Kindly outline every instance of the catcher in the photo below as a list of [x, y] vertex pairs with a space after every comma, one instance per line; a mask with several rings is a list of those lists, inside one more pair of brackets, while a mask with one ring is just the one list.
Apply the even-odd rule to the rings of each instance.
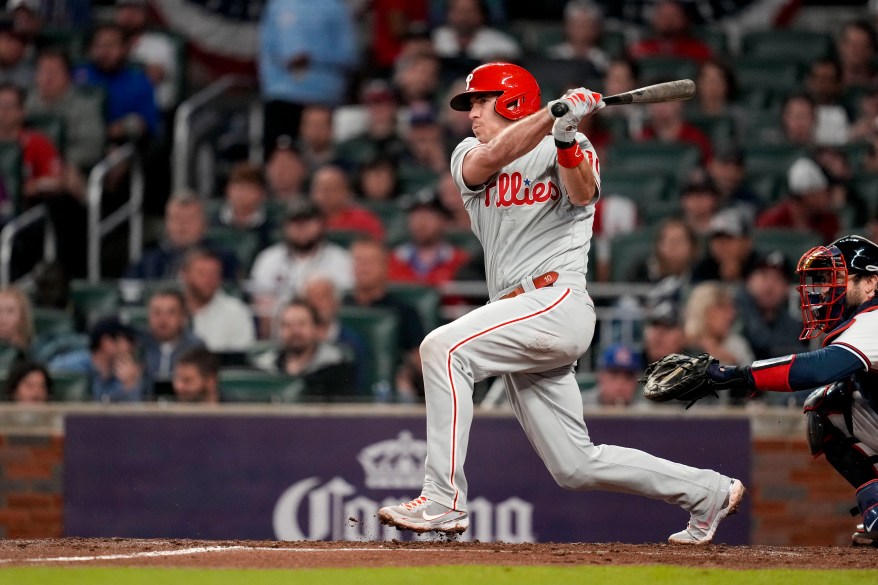
[[853, 546], [878, 546], [878, 309], [878, 245], [858, 235], [848, 235], [828, 245], [812, 248], [801, 257], [797, 269], [804, 327], [800, 339], [811, 339], [826, 333], [820, 349], [752, 363], [745, 367], [721, 365], [707, 353], [694, 357], [674, 353], [650, 365], [646, 370], [644, 394], [647, 398], [661, 402], [677, 399], [687, 401], [689, 406], [704, 396], [731, 389], [789, 392], [816, 388], [805, 401], [809, 445], [814, 456], [822, 453], [838, 472], [856, 488], [857, 506], [864, 520], [852, 536]]

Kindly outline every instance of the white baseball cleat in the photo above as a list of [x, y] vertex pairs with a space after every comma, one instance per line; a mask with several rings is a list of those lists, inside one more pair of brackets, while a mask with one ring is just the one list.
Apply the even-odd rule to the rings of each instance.
[[730, 484], [728, 493], [722, 507], [717, 511], [713, 517], [703, 520], [696, 520], [692, 517], [686, 529], [670, 536], [668, 540], [669, 544], [686, 545], [706, 545], [711, 542], [719, 524], [724, 518], [737, 512], [746, 492], [746, 488], [740, 480], [732, 479]]
[[458, 534], [463, 532], [468, 528], [469, 522], [468, 515], [464, 512], [452, 509], [427, 499], [424, 495], [411, 501], [395, 506], [382, 507], [378, 512], [379, 521], [383, 524], [393, 526], [399, 529], [420, 533], [436, 531], [448, 534]]

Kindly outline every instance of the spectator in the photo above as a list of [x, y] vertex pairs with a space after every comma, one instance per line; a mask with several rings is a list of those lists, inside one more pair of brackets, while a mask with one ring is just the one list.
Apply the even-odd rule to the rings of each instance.
[[400, 186], [397, 165], [392, 159], [385, 157], [377, 157], [367, 161], [361, 166], [359, 171], [357, 185], [358, 191], [366, 201], [389, 201], [397, 199], [400, 195]]
[[225, 191], [225, 201], [217, 212], [216, 216], [211, 218], [211, 224], [215, 226], [223, 226], [246, 232], [253, 233], [257, 238], [260, 250], [269, 245], [274, 227], [266, 208], [266, 185], [262, 169], [250, 163], [243, 162], [235, 165], [230, 172]]
[[343, 103], [349, 74], [357, 63], [357, 34], [349, 11], [344, 0], [329, 0], [318, 2], [307, 0], [270, 0], [265, 7], [260, 27], [259, 73], [261, 94], [264, 104], [264, 148], [266, 157], [270, 156], [278, 137], [282, 135], [299, 136], [305, 105], [321, 103], [333, 107]]
[[587, 62], [593, 70], [596, 76], [604, 74], [609, 66], [609, 59], [606, 53], [600, 47], [600, 42], [603, 31], [603, 15], [599, 6], [589, 0], [572, 0], [565, 5], [564, 12], [564, 42], [548, 47], [547, 56], [554, 59], [579, 60]]
[[18, 364], [12, 368], [5, 382], [5, 395], [10, 401], [21, 404], [36, 404], [48, 402], [52, 396], [52, 380], [46, 368], [41, 364], [34, 362], [26, 361]]
[[365, 106], [367, 117], [367, 127], [364, 132], [339, 144], [336, 152], [338, 159], [350, 167], [356, 167], [368, 160], [380, 157], [398, 161], [403, 155], [406, 149], [406, 144], [397, 130], [398, 112], [396, 97], [391, 86], [383, 80], [374, 80], [367, 84], [361, 95], [361, 101]]
[[357, 365], [357, 386], [364, 395], [369, 393], [367, 370], [364, 364], [368, 363], [369, 353], [365, 342], [357, 332], [346, 325], [339, 319], [339, 311], [342, 299], [342, 295], [333, 282], [326, 277], [317, 277], [308, 280], [303, 289], [303, 299], [315, 308], [319, 318], [318, 326], [321, 341], [344, 347], [351, 351]]
[[737, 83], [733, 69], [726, 63], [716, 59], [711, 59], [702, 63], [699, 68], [696, 83], [698, 90], [696, 94], [697, 113], [710, 116], [719, 116], [732, 115], [736, 118], [744, 112], [735, 112], [733, 104], [737, 88]]
[[521, 49], [516, 41], [506, 34], [488, 26], [486, 8], [482, 0], [449, 0], [446, 23], [433, 31], [433, 45], [437, 54], [444, 58], [466, 58], [480, 61], [505, 60], [515, 60], [521, 55]]
[[735, 306], [731, 292], [720, 282], [704, 282], [695, 287], [690, 293], [685, 309], [684, 329], [688, 343], [698, 350], [708, 353], [718, 359], [722, 363], [743, 365], [751, 363], [754, 358], [750, 346], [743, 337], [733, 332], [736, 313]]
[[418, 104], [435, 104], [442, 79], [442, 68], [441, 63], [437, 56], [431, 52], [427, 53], [414, 53], [401, 57], [397, 62], [393, 77], [394, 85], [403, 104], [410, 106]]
[[257, 357], [257, 366], [267, 371], [302, 377], [305, 383], [305, 398], [317, 401], [334, 401], [355, 399], [358, 395], [356, 384], [356, 366], [351, 355], [340, 346], [321, 340], [318, 315], [314, 307], [302, 300], [293, 300], [288, 303], [281, 312], [279, 326], [278, 349]]
[[686, 337], [680, 316], [679, 308], [673, 300], [663, 300], [649, 309], [646, 315], [644, 330], [644, 354], [646, 363], [652, 363], [672, 353], [691, 353], [686, 346]]
[[459, 269], [469, 261], [469, 254], [447, 242], [446, 230], [450, 214], [443, 206], [436, 191], [427, 187], [414, 195], [408, 205], [407, 217], [409, 240], [396, 248], [391, 255], [387, 277], [392, 281], [413, 282], [438, 286], [454, 279]]
[[816, 115], [815, 142], [820, 145], [844, 145], [848, 140], [848, 135], [851, 121], [849, 113], [841, 103], [841, 98], [843, 93], [842, 74], [841, 67], [838, 62], [832, 59], [820, 59], [813, 63], [806, 78], [807, 91], [816, 104]]
[[360, 232], [380, 240], [384, 238], [384, 228], [379, 218], [373, 213], [353, 203], [353, 194], [347, 174], [339, 165], [327, 164], [316, 171], [312, 178], [310, 190], [310, 198], [318, 208], [325, 219], [327, 230], [347, 230]]
[[738, 290], [735, 298], [737, 311], [741, 325], [740, 332], [752, 348], [755, 358], [759, 360], [797, 353], [807, 349], [807, 343], [800, 341], [801, 320], [792, 316], [789, 311], [790, 289], [790, 280], [794, 269], [780, 251], [775, 251], [761, 257], [747, 277], [744, 286]]
[[816, 111], [816, 105], [810, 97], [804, 94], [793, 94], [786, 99], [783, 105], [781, 115], [781, 122], [782, 126], [780, 135], [772, 133], [770, 129], [762, 134], [762, 141], [769, 143], [784, 143], [809, 148], [815, 146], [815, 138], [817, 118]]
[[42, 0], [9, 0], [6, 4], [6, 11], [11, 15], [14, 30], [24, 38], [27, 43], [33, 43], [38, 37], [43, 27], [42, 19], [40, 14], [43, 2]]
[[404, 362], [411, 361], [419, 364], [418, 348], [424, 336], [424, 328], [416, 311], [405, 303], [398, 300], [388, 293], [388, 276], [389, 252], [380, 241], [364, 239], [354, 242], [351, 247], [354, 270], [354, 288], [345, 298], [345, 304], [362, 307], [384, 308], [395, 312], [399, 318], [399, 331], [398, 346]]
[[188, 191], [183, 191], [175, 194], [166, 204], [164, 227], [165, 234], [157, 246], [145, 251], [139, 262], [129, 267], [128, 277], [139, 279], [173, 279], [177, 277], [184, 256], [191, 248], [202, 247], [210, 249], [222, 259], [224, 279], [230, 281], [237, 280], [238, 262], [234, 254], [217, 246], [213, 246], [205, 238], [207, 220], [202, 200], [196, 195]]
[[859, 141], [871, 142], [878, 138], [878, 83], [865, 89], [859, 96], [857, 103], [857, 111], [856, 118], [852, 123], [848, 137], [850, 142], [861, 142]]
[[0, 85], [0, 142], [17, 142], [22, 150], [23, 192], [25, 198], [33, 198], [61, 193], [63, 187], [63, 164], [55, 146], [48, 137], [38, 132], [24, 129], [25, 112], [24, 107], [24, 91], [13, 85], [6, 83]]
[[[635, 62], [626, 58], [617, 58], [610, 62], [603, 78], [604, 95], [614, 95], [633, 90], [640, 86], [639, 75], [639, 68]], [[626, 118], [627, 123], [624, 138], [638, 136], [642, 134], [647, 115], [647, 111], [645, 105], [633, 104], [622, 108], [607, 108], [601, 111], [601, 116], [618, 117]]]
[[174, 368], [172, 385], [176, 402], [197, 403], [219, 403], [218, 381], [220, 366], [219, 358], [205, 348], [196, 347], [181, 353]]
[[594, 218], [592, 228], [594, 237], [590, 245], [595, 249], [596, 266], [588, 266], [589, 277], [597, 281], [605, 282], [611, 280], [612, 268], [612, 259], [611, 254], [612, 240], [617, 236], [631, 232], [637, 227], [638, 219], [638, 211], [635, 202], [624, 196], [612, 194], [608, 195], [602, 195], [594, 205]]
[[753, 249], [751, 225], [744, 214], [737, 210], [728, 209], [717, 213], [711, 221], [708, 232], [707, 255], [694, 266], [692, 277], [693, 282], [714, 281], [721, 281], [725, 283], [737, 283], [742, 281], [755, 265], [757, 256]]
[[256, 338], [254, 315], [248, 305], [222, 290], [222, 263], [220, 258], [209, 250], [196, 248], [186, 253], [181, 268], [181, 274], [187, 311], [192, 316], [193, 332], [212, 352], [241, 352], [249, 348]]
[[309, 199], [293, 200], [288, 208], [283, 226], [283, 241], [264, 250], [256, 257], [251, 273], [254, 303], [260, 320], [260, 337], [267, 337], [271, 320], [279, 303], [300, 294], [304, 285], [309, 280], [319, 276], [328, 277], [341, 292], [350, 289], [353, 283], [352, 261], [349, 252], [325, 239], [326, 221], [318, 208]]
[[53, 373], [63, 372], [84, 374], [88, 376], [90, 390], [94, 400], [104, 402], [139, 402], [145, 398], [145, 389], [142, 365], [137, 361], [135, 349], [136, 333], [116, 317], [106, 317], [95, 322], [89, 331], [89, 349], [76, 350], [58, 355], [49, 362], [49, 370]]
[[204, 346], [203, 342], [188, 330], [188, 314], [186, 308], [186, 301], [182, 293], [175, 289], [165, 288], [154, 292], [148, 302], [148, 329], [143, 338], [143, 353], [146, 373], [154, 384], [153, 393], [158, 396], [172, 394], [171, 382], [174, 368], [180, 355], [192, 348]]
[[333, 139], [333, 109], [320, 105], [310, 105], [303, 109], [299, 126], [298, 143], [302, 155], [311, 171], [324, 164], [328, 164], [336, 159], [336, 151]]
[[684, 120], [683, 115], [683, 101], [671, 101], [648, 104], [649, 117], [648, 122], [639, 137], [642, 140], [657, 140], [664, 143], [685, 143], [694, 145], [700, 150], [702, 164], [708, 164], [712, 158], [712, 146], [709, 138], [695, 126]]
[[663, 221], [656, 234], [653, 252], [635, 270], [634, 274], [625, 280], [631, 282], [645, 282], [656, 283], [669, 278], [673, 279], [681, 285], [685, 285], [690, 281], [693, 266], [699, 251], [697, 235], [685, 221], [679, 218], [670, 218]]
[[424, 105], [410, 108], [409, 117], [409, 127], [406, 136], [406, 142], [409, 156], [405, 157], [402, 164], [408, 167], [410, 171], [416, 170], [425, 173], [433, 173], [438, 175], [446, 169], [448, 157], [444, 145], [444, 131], [435, 113], [431, 107]]
[[739, 148], [729, 145], [724, 145], [717, 149], [712, 160], [707, 167], [709, 177], [719, 195], [720, 207], [735, 208], [746, 214], [749, 219], [753, 221], [761, 207], [761, 201], [758, 194], [749, 186], [745, 179], [744, 156]]
[[[469, 117], [469, 111], [459, 111], [449, 107], [440, 109], [444, 136], [443, 138], [446, 152], [450, 152], [460, 141], [472, 135], [472, 123]], [[466, 91], [466, 83], [464, 79], [460, 78], [452, 83], [440, 103], [446, 104], [455, 96]], [[614, 108], [612, 108], [603, 111], [610, 111]]]
[[276, 201], [288, 202], [307, 196], [305, 187], [308, 176], [308, 168], [300, 150], [288, 135], [282, 135], [277, 138], [274, 150], [268, 158], [265, 167], [267, 189], [270, 197]]
[[143, 65], [146, 74], [154, 88], [155, 101], [160, 110], [168, 114], [176, 105], [181, 72], [178, 68], [176, 50], [171, 38], [164, 33], [148, 29], [149, 17], [147, 0], [116, 0], [115, 22], [125, 33], [129, 47], [130, 57], [133, 62]]
[[642, 357], [632, 348], [624, 344], [614, 344], [607, 347], [601, 354], [598, 365], [597, 378], [597, 385], [593, 390], [583, 393], [583, 404], [589, 406], [604, 406], [627, 407], [640, 402], [641, 394], [638, 390], [638, 375], [643, 370]]
[[705, 61], [711, 57], [712, 51], [708, 45], [692, 35], [690, 19], [682, 2], [675, 0], [661, 0], [654, 8], [651, 20], [652, 36], [648, 38], [635, 43], [629, 47], [629, 53], [635, 60], [647, 57], [674, 57], [692, 60], [700, 63]]
[[463, 200], [450, 171], [447, 170], [439, 176], [437, 194], [443, 206], [450, 215], [450, 219], [448, 227], [451, 230], [471, 233], [472, 227], [471, 219], [463, 204]]
[[706, 235], [710, 229], [711, 221], [719, 210], [721, 202], [719, 192], [715, 184], [699, 169], [692, 173], [689, 180], [684, 186], [680, 196], [683, 220], [691, 230], [700, 237]]
[[21, 289], [13, 285], [0, 289], [0, 344], [15, 348], [18, 353], [17, 361], [24, 360], [30, 350], [35, 334], [31, 304], [28, 298]]
[[371, 63], [381, 70], [387, 71], [393, 66], [401, 52], [404, 41], [411, 30], [424, 27], [427, 23], [427, 0], [373, 0], [371, 4], [372, 18], [372, 48]]
[[799, 158], [793, 163], [788, 171], [788, 182], [789, 196], [779, 203], [763, 212], [757, 219], [757, 227], [789, 228], [806, 231], [811, 231], [821, 234], [821, 240], [827, 242], [833, 241], [840, 228], [840, 220], [832, 208], [828, 179], [825, 174], [813, 160], [806, 158]]
[[105, 130], [102, 108], [102, 99], [84, 94], [72, 85], [71, 66], [66, 54], [56, 50], [48, 49], [41, 52], [37, 59], [35, 84], [29, 93], [25, 103], [25, 110], [30, 115], [51, 115], [62, 119], [64, 124], [64, 154], [66, 182], [69, 191], [84, 197], [85, 189], [85, 174], [104, 156]]
[[22, 89], [28, 88], [33, 84], [34, 76], [34, 65], [27, 53], [28, 46], [24, 35], [14, 29], [13, 21], [0, 15], [0, 84], [11, 84]]
[[862, 20], [857, 20], [844, 25], [840, 36], [837, 40], [836, 49], [840, 62], [842, 74], [842, 81], [844, 88], [849, 89], [864, 87], [871, 85], [876, 81], [876, 72], [873, 64], [876, 52], [876, 40], [875, 33], [868, 21]]
[[128, 64], [128, 47], [123, 29], [113, 24], [102, 24], [97, 27], [92, 35], [89, 51], [89, 63], [76, 68], [73, 78], [77, 83], [96, 86], [104, 90], [106, 98], [106, 109], [107, 137], [116, 144], [132, 140], [137, 141], [158, 135], [159, 118], [152, 84], [144, 72]]

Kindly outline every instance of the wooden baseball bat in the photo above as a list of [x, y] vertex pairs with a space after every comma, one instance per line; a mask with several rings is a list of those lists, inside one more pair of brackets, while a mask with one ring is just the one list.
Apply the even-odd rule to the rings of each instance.
[[[607, 106], [614, 105], [638, 103], [654, 103], [672, 101], [679, 101], [691, 99], [695, 95], [696, 89], [695, 83], [688, 79], [684, 79], [660, 83], [640, 88], [619, 94], [603, 97], [602, 100]], [[552, 106], [551, 113], [553, 117], [558, 118], [566, 114], [569, 106], [565, 103], [559, 102]]]

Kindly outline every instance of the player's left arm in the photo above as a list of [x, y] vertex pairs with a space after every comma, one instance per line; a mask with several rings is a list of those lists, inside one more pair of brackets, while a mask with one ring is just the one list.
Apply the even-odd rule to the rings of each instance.
[[582, 150], [580, 146], [575, 144], [583, 154], [583, 158], [579, 160], [574, 159], [575, 166], [569, 167], [561, 163], [563, 155], [559, 146], [559, 175], [567, 193], [569, 200], [575, 205], [584, 206], [593, 202], [597, 197], [599, 193], [597, 174], [598, 162], [596, 155], [590, 150]]
[[[566, 190], [568, 198], [574, 205], [584, 206], [593, 202], [599, 194], [599, 165], [596, 155], [590, 148], [587, 139], [580, 142], [577, 128], [582, 118], [600, 110], [604, 105], [601, 94], [582, 88], [568, 92], [559, 102], [564, 102], [568, 105], [567, 113], [553, 121], [552, 133], [557, 151], [557, 157], [560, 178]], [[553, 102], [548, 105], [551, 112]]]

